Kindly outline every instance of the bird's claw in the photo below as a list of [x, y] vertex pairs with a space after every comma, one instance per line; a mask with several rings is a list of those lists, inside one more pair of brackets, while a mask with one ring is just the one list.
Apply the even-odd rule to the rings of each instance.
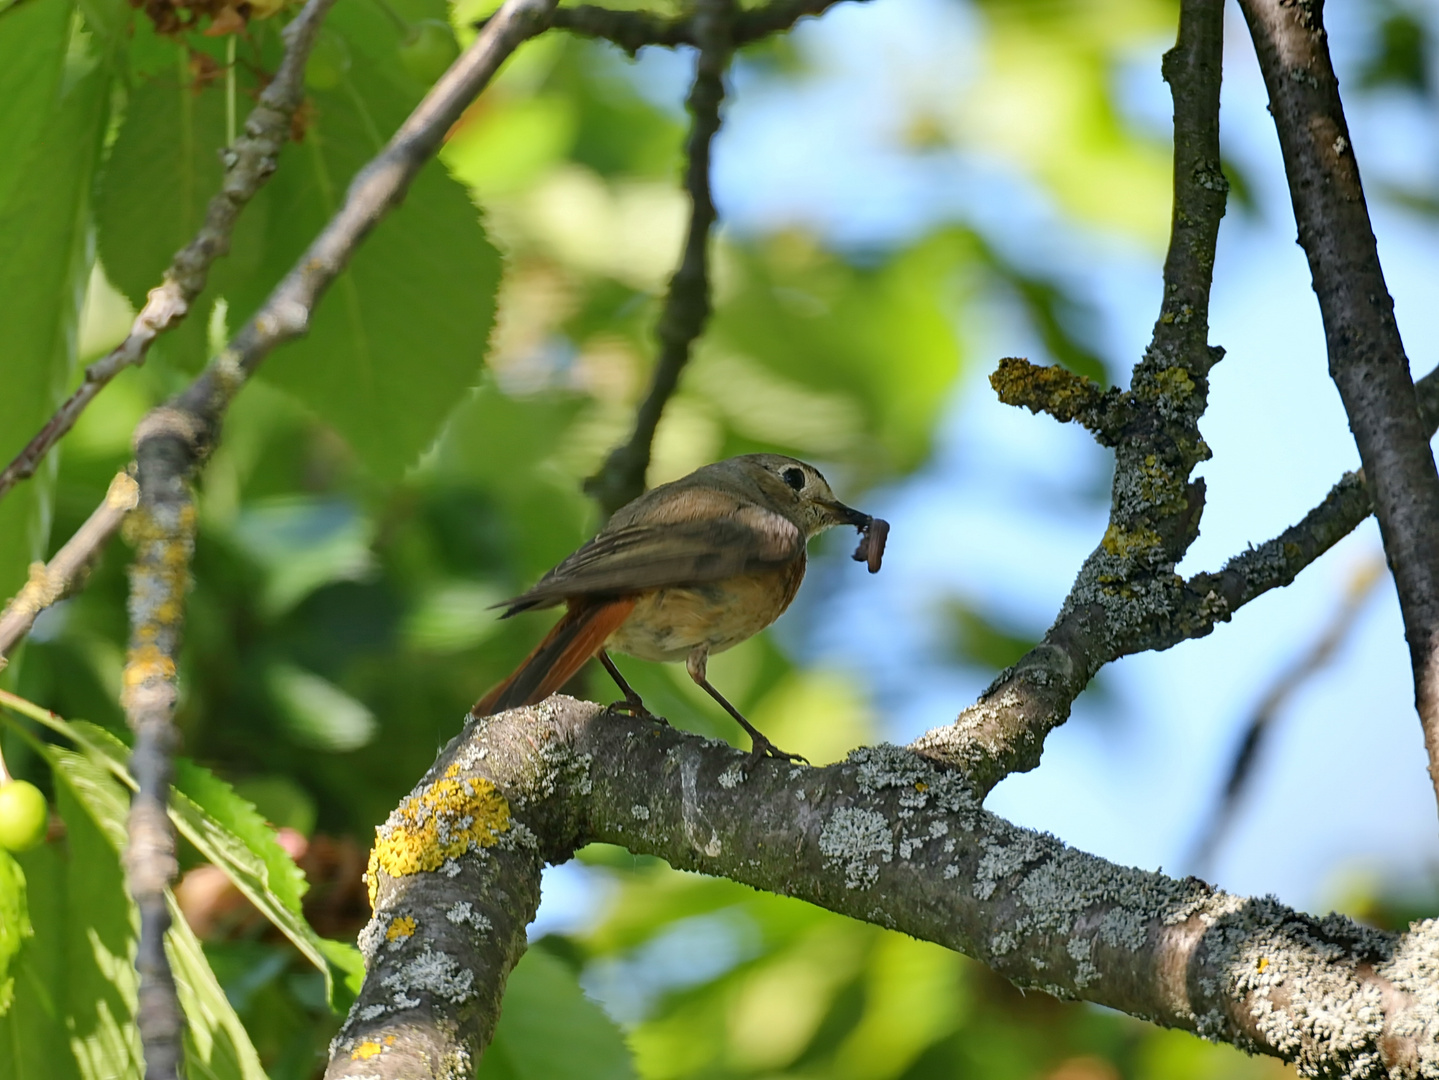
[[753, 763], [765, 757], [797, 764], [810, 765], [809, 760], [802, 755], [791, 753], [781, 750], [765, 737], [752, 738], [752, 749], [749, 756]]
[[665, 718], [653, 714], [644, 704], [641, 700], [627, 698], [611, 703], [608, 708], [610, 712], [626, 714], [638, 719], [647, 719], [669, 727], [668, 722]]

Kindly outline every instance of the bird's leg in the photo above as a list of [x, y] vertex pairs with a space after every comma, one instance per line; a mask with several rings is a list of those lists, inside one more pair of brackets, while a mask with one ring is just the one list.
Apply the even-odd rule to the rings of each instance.
[[767, 756], [778, 759], [809, 764], [808, 760], [801, 755], [789, 753], [779, 749], [751, 723], [708, 682], [706, 675], [708, 649], [702, 646], [692, 651], [686, 662], [687, 671], [694, 682], [703, 689], [728, 712], [731, 716], [752, 738], [752, 758]]
[[624, 701], [612, 704], [610, 708], [617, 711], [623, 711], [639, 718], [657, 719], [664, 723], [663, 719], [655, 717], [644, 704], [639, 694], [630, 686], [604, 648], [600, 648], [597, 653], [597, 657], [624, 695]]

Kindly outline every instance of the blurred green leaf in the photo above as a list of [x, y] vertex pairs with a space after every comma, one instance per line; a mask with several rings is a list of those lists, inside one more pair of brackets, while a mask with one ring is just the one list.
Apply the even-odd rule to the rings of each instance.
[[280, 714], [286, 721], [293, 737], [298, 744], [333, 753], [344, 753], [367, 745], [375, 736], [377, 729], [375, 718], [368, 708], [320, 676], [288, 663], [276, 662], [269, 665], [264, 673], [265, 684], [279, 705]]
[[373, 572], [374, 562], [370, 548], [374, 526], [353, 503], [345, 500], [290, 497], [249, 503], [232, 528], [235, 541], [267, 570], [261, 608], [271, 616], [285, 612], [316, 589], [333, 582], [363, 580]]
[[492, 1043], [486, 1050], [476, 1074], [479, 1080], [629, 1080], [635, 1076], [623, 1035], [601, 1010], [582, 993], [573, 974], [563, 963], [542, 949], [530, 949], [511, 973], [505, 991], [501, 1016]]
[[218, 1080], [268, 1080], [254, 1046], [209, 965], [201, 946], [172, 896], [167, 896], [172, 925], [165, 939], [166, 954], [175, 980], [180, 1003], [186, 1019], [185, 1036], [186, 1063], [190, 1074]]
[[33, 927], [29, 918], [24, 873], [11, 854], [0, 849], [0, 1017], [4, 1016], [12, 1004], [14, 995], [14, 977], [10, 966], [27, 939], [33, 936]]
[[38, 137], [46, 130], [59, 91], [70, 32], [72, 5], [68, 0], [32, 0], [11, 10], [7, 7], [0, 21], [0, 100], [6, 103], [6, 122], [0, 126], [0, 207], [7, 206], [15, 184], [19, 181]]
[[1432, 73], [1430, 69], [1431, 41], [1430, 12], [1412, 9], [1389, 0], [1380, 0], [1374, 6], [1381, 14], [1372, 49], [1362, 62], [1359, 75], [1359, 85], [1367, 89], [1391, 87], [1427, 94], [1432, 86]]
[[1007, 668], [1016, 662], [1038, 642], [1038, 638], [995, 620], [978, 606], [959, 598], [952, 598], [944, 605], [950, 633], [951, 653], [960, 662], [975, 665], [987, 670], [996, 672]]
[[[15, 62], [49, 92], [25, 91], [19, 96], [40, 118], [40, 127], [26, 137], [24, 121], [9, 148], [18, 156], [0, 165], [0, 295], [5, 298], [5, 333], [0, 338], [0, 371], [5, 372], [0, 402], [0, 460], [6, 461], [22, 448], [55, 407], [71, 370], [81, 300], [91, 265], [86, 232], [92, 185], [109, 111], [111, 80], [107, 67], [83, 49], [70, 54], [69, 85], [56, 85], [52, 53], [58, 33], [63, 44], [70, 41], [70, 5], [62, 0], [33, 0], [33, 4], [0, 18], [0, 71]], [[53, 474], [51, 465], [0, 503], [0, 595], [11, 595], [24, 579], [27, 564], [42, 554], [49, 528], [50, 510], [46, 491]], [[36, 70], [18, 54], [32, 47], [43, 61]]]
[[[486, 237], [477, 208], [438, 163], [431, 163], [417, 176], [402, 206], [375, 229], [314, 314], [308, 335], [277, 353], [263, 368], [264, 379], [290, 391], [342, 434], [375, 475], [393, 480], [435, 439], [447, 414], [478, 377], [493, 319], [501, 258]], [[243, 219], [237, 232], [264, 250], [259, 272], [224, 282], [233, 326], [251, 314], [341, 204], [347, 183], [398, 126], [418, 96], [378, 69], [357, 47], [352, 68], [335, 90], [315, 92], [303, 142], [285, 148], [275, 177], [264, 193], [268, 213]]]

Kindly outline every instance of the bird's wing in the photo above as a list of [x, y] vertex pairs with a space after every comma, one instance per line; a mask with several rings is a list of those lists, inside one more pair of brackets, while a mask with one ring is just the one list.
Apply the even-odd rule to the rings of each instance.
[[532, 608], [548, 607], [576, 597], [622, 595], [649, 589], [720, 580], [759, 566], [784, 564], [802, 555], [805, 541], [798, 528], [785, 517], [751, 503], [731, 504], [723, 516], [706, 517], [674, 512], [674, 506], [645, 520], [610, 526], [555, 567], [527, 592], [501, 605], [506, 616]]

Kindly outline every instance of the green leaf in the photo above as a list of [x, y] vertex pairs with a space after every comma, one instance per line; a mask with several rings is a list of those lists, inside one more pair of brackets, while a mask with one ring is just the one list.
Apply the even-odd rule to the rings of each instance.
[[0, 849], [0, 1017], [8, 1011], [13, 1001], [14, 991], [14, 978], [11, 972], [11, 964], [27, 938], [33, 936], [33, 928], [29, 918], [26, 896], [26, 883], [24, 873], [9, 852]]
[[267, 1080], [257, 1052], [204, 955], [201, 945], [186, 922], [174, 898], [168, 898], [172, 927], [166, 938], [166, 952], [176, 983], [182, 1009], [187, 1021], [185, 1041], [188, 1076], [218, 1079], [233, 1078], [240, 1080]]
[[5, 205], [38, 136], [44, 131], [59, 89], [70, 32], [71, 4], [65, 0], [35, 0], [4, 11], [0, 18], [0, 101], [5, 102], [5, 123], [0, 125], [0, 207]]
[[[99, 254], [109, 278], [138, 309], [144, 305], [148, 291], [158, 285], [176, 252], [194, 238], [203, 218], [208, 201], [220, 188], [223, 170], [218, 154], [226, 143], [224, 84], [197, 89], [185, 69], [188, 54], [183, 45], [172, 44], [176, 69], [165, 77], [141, 80], [129, 93], [124, 122], [107, 163], [95, 210]], [[157, 343], [174, 362], [193, 371], [206, 359], [207, 321], [210, 299], [202, 296], [180, 327], [169, 332]]]
[[502, 1011], [495, 1035], [477, 1070], [477, 1080], [628, 1080], [636, 1075], [623, 1035], [597, 1005], [584, 996], [572, 971], [543, 949], [530, 949], [511, 973], [505, 992]]
[[[8, 461], [42, 425], [62, 393], [73, 362], [80, 303], [91, 263], [86, 240], [93, 178], [108, 117], [111, 79], [104, 63], [85, 69], [93, 60], [79, 48], [67, 59], [66, 80], [55, 81], [51, 60], [32, 73], [39, 83], [51, 87], [46, 95], [27, 87], [23, 95], [40, 117], [44, 138], [30, 138], [28, 150], [16, 145], [17, 159], [0, 163], [0, 296], [4, 296], [5, 330], [0, 339], [0, 461]], [[0, 503], [0, 595], [10, 595], [24, 579], [27, 562], [41, 555], [49, 530], [48, 497], [42, 487], [48, 470]], [[61, 0], [32, 0], [37, 11], [28, 15], [24, 8], [0, 18], [0, 71], [5, 69], [5, 50], [13, 54], [18, 46], [13, 35], [33, 29], [35, 52], [48, 56], [54, 49], [56, 20], [63, 22], [67, 46], [71, 6]]]
[[[301, 915], [300, 900], [306, 886], [301, 872], [276, 840], [274, 834], [250, 803], [240, 797], [227, 783], [185, 758], [175, 759], [176, 782], [171, 795], [170, 816], [179, 831], [209, 861], [220, 868], [257, 910], [289, 939], [309, 961], [325, 975], [327, 995], [333, 1000], [336, 989], [322, 940]], [[91, 755], [112, 770], [124, 773], [129, 748], [103, 729], [82, 721], [60, 722], [68, 735], [82, 742]]]
[[[478, 210], [439, 164], [432, 162], [417, 177], [401, 206], [375, 229], [314, 312], [309, 334], [266, 361], [263, 377], [291, 392], [343, 435], [372, 471], [385, 478], [398, 476], [435, 439], [447, 414], [478, 379], [493, 318], [501, 258], [484, 233]], [[354, 50], [354, 64], [339, 88], [315, 93], [303, 142], [286, 148], [266, 195], [262, 272], [225, 285], [234, 323], [253, 312], [340, 205], [351, 177], [377, 152], [418, 98], [379, 67], [361, 50]], [[240, 231], [261, 227], [247, 218]]]

